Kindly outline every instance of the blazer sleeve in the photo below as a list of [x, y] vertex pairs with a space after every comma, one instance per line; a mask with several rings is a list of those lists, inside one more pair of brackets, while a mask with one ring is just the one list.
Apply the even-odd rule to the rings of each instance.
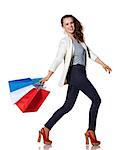
[[61, 39], [59, 43], [58, 50], [55, 58], [50, 66], [49, 70], [53, 72], [55, 72], [57, 68], [61, 63], [63, 61], [66, 54], [66, 43], [65, 39]]
[[90, 55], [90, 60], [91, 58], [94, 62], [98, 57], [88, 46], [88, 48]]

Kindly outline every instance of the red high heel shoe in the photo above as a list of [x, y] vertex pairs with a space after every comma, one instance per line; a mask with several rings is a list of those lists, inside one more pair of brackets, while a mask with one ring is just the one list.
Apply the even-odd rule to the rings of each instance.
[[89, 144], [89, 138], [91, 142], [91, 143], [93, 146], [97, 146], [100, 145], [101, 142], [97, 140], [94, 132], [95, 131], [89, 130], [85, 133], [86, 143], [87, 144]]
[[39, 134], [37, 142], [40, 142], [41, 140], [41, 134], [43, 136], [43, 140], [44, 144], [51, 145], [52, 143], [52, 141], [47, 138], [49, 137], [46, 137], [45, 130], [43, 127], [39, 132]]

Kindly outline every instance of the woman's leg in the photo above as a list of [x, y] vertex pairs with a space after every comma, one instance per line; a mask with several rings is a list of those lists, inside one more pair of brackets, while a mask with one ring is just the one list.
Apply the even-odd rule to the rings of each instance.
[[93, 85], [92, 84], [87, 78], [88, 77], [84, 77], [83, 79], [83, 83], [80, 87], [80, 88], [85, 95], [86, 95], [90, 98], [92, 102], [89, 113], [89, 126], [88, 130], [92, 130], [95, 131], [96, 127], [96, 122], [98, 111], [101, 101], [100, 97], [97, 92]]
[[79, 92], [79, 91], [75, 86], [71, 85], [69, 85], [68, 88], [67, 93], [66, 100], [63, 106], [57, 110], [47, 122], [45, 125], [45, 127], [49, 129], [50, 130], [62, 116], [67, 113], [72, 109], [74, 105]]

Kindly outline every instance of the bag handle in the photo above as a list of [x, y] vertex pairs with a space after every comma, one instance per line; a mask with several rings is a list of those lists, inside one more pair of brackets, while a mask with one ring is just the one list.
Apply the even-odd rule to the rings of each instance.
[[39, 82], [34, 85], [37, 89], [45, 89], [46, 87], [45, 88], [44, 83]]

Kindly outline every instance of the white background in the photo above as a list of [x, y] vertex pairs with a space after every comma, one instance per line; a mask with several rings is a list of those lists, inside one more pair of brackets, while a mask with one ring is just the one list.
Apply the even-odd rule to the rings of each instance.
[[[57, 0], [50, 1], [50, 0], [43, 1], [37, 0], [1, 0], [0, 3], [0, 149], [5, 150], [13, 149], [14, 150], [46, 150], [50, 147], [44, 147], [42, 142], [38, 145], [37, 140], [38, 131], [55, 111], [64, 104], [67, 86], [60, 88], [58, 85], [63, 65], [62, 63], [55, 73], [46, 84], [47, 88], [51, 92], [47, 99], [37, 112], [33, 113], [23, 113], [14, 105], [10, 102], [8, 83], [9, 80], [31, 77], [43, 77], [48, 73], [48, 69], [56, 54], [58, 47], [59, 40], [63, 37], [63, 29], [61, 28], [60, 21], [61, 17], [66, 14], [73, 14], [83, 25], [86, 42], [93, 51], [107, 64], [111, 67], [113, 71], [110, 75], [104, 71], [104, 70], [101, 66], [90, 60], [88, 62], [88, 66], [87, 73], [90, 80], [96, 88], [102, 100], [98, 116], [96, 133], [98, 138], [102, 143], [100, 149], [107, 150], [124, 149], [124, 133], [125, 135], [124, 126], [125, 126], [124, 119], [124, 115], [125, 111], [124, 106], [124, 86], [125, 82], [124, 75], [125, 77], [124, 66], [124, 54], [125, 46], [124, 42], [125, 28], [125, 14], [123, 0], [76, 0], [65, 0], [61, 1]], [[92, 149], [91, 146], [87, 148], [85, 146], [84, 132], [86, 131], [88, 124], [88, 115], [91, 102], [84, 94], [80, 92], [75, 105], [73, 109], [58, 122], [53, 128], [50, 133], [50, 137], [53, 141], [53, 145], [49, 149], [54, 150], [76, 150]]]

